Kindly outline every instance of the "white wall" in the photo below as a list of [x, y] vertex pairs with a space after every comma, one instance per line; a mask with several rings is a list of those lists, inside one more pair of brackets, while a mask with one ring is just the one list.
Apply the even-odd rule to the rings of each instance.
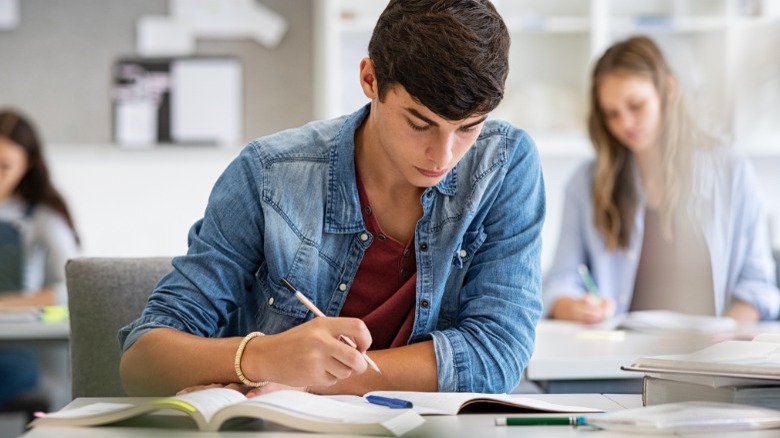
[[82, 240], [83, 256], [169, 256], [185, 253], [187, 246], [187, 233], [191, 225], [202, 216], [211, 188], [222, 171], [238, 153], [239, 149], [228, 149], [164, 146], [149, 150], [124, 150], [105, 145], [80, 147], [59, 145], [49, 149], [49, 159], [53, 178], [68, 202]]
[[[50, 149], [49, 156], [53, 177], [69, 203], [82, 238], [84, 256], [171, 256], [186, 252], [186, 236], [191, 225], [201, 217], [213, 184], [224, 169], [241, 150], [171, 146], [163, 146], [150, 150], [123, 150], [105, 145], [80, 147], [60, 145]], [[542, 155], [548, 205], [548, 215], [543, 231], [542, 266], [548, 268], [557, 242], [563, 205], [563, 191], [567, 180], [580, 163], [589, 158], [590, 154], [578, 152], [572, 155]], [[776, 189], [780, 186], [780, 156], [762, 156], [753, 158], [772, 219], [774, 247], [780, 247], [780, 197]]]

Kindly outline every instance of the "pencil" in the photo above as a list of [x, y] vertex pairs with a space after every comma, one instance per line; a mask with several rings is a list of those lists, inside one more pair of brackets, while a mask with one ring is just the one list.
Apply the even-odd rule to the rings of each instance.
[[[318, 317], [326, 317], [326, 315], [321, 311], [302, 293], [283, 277], [280, 282], [292, 292], [297, 299], [314, 314]], [[368, 365], [377, 372], [381, 374], [380, 370], [374, 361], [364, 352], [362, 354]], [[341, 335], [339, 339], [353, 348], [357, 348], [357, 345], [349, 338]]]

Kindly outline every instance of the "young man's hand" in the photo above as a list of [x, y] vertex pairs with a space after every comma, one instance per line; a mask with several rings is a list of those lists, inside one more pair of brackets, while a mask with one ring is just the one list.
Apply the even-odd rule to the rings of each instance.
[[[372, 341], [370, 333], [362, 321], [355, 318], [327, 318], [319, 317], [278, 334], [258, 337], [247, 344], [241, 363], [243, 373], [253, 381], [270, 381], [294, 387], [328, 386], [353, 375], [365, 372], [368, 365], [362, 354], [368, 349]], [[358, 348], [353, 348], [340, 340], [341, 335], [353, 340]]]

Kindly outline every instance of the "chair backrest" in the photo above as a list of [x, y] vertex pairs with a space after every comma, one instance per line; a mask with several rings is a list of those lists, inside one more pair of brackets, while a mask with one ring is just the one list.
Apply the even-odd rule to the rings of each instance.
[[780, 248], [773, 250], [773, 254], [775, 262], [776, 273], [776, 277], [778, 286], [780, 286]]
[[121, 351], [117, 336], [119, 329], [139, 316], [148, 298], [159, 279], [172, 269], [170, 257], [141, 258], [91, 258], [83, 257], [69, 260], [66, 265], [66, 273], [70, 318], [70, 345], [72, 388], [72, 398], [88, 396], [125, 396], [119, 376], [119, 363]]

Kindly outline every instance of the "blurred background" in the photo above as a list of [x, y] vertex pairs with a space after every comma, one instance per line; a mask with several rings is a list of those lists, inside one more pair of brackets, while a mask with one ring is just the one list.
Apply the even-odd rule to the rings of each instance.
[[[253, 138], [318, 119], [352, 112], [365, 101], [357, 82], [358, 62], [365, 54], [372, 26], [386, 1], [333, 0], [0, 0], [0, 106], [13, 106], [33, 118], [42, 134], [55, 181], [72, 207], [85, 256], [142, 256], [173, 255], [186, 251], [186, 231], [202, 214], [212, 184], [241, 147]], [[780, 247], [780, 200], [774, 191], [780, 179], [780, 0], [504, 0], [496, 2], [512, 32], [512, 62], [505, 100], [495, 113], [532, 133], [543, 160], [550, 212], [544, 230], [543, 267], [548, 265], [557, 238], [563, 187], [572, 169], [592, 155], [584, 127], [591, 62], [612, 42], [638, 32], [655, 38], [671, 60], [691, 104], [701, 121], [754, 159], [771, 213], [774, 245]]]

